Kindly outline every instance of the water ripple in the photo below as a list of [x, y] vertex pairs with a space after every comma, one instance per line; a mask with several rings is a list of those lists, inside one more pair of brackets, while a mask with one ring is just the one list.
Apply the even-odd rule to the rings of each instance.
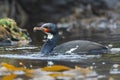
[[42, 54], [36, 54], [38, 53], [34, 54], [19, 54], [21, 55], [17, 54], [1, 54], [0, 57], [3, 58], [8, 58], [21, 59], [33, 59], [46, 60], [80, 60], [94, 58], [98, 58], [101, 56], [99, 55], [74, 55], [76, 54], [71, 55], [67, 55], [61, 54], [57, 55], [53, 55], [45, 56], [47, 55], [43, 56]]

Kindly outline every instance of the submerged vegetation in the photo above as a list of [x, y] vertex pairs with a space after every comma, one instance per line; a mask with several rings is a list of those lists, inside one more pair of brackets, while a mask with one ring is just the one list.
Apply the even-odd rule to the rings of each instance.
[[[29, 69], [25, 67], [17, 67], [13, 65], [6, 63], [1, 63], [0, 72], [1, 76], [2, 74], [3, 76], [4, 77], [0, 78], [2, 80], [12, 80], [16, 79], [14, 80], [20, 80], [16, 78], [18, 77], [16, 76], [21, 75], [26, 75], [28, 77], [33, 78], [29, 80], [43, 80], [41, 79], [46, 78], [46, 80], [53, 80], [60, 79], [60, 76], [62, 80], [67, 80], [65, 79], [69, 80], [67, 79], [72, 80], [77, 80], [77, 78], [81, 79], [78, 77], [82, 76], [83, 76], [83, 78], [87, 76], [87, 74], [92, 73], [92, 70], [89, 68], [84, 68], [76, 66], [75, 68], [71, 68], [66, 66], [60, 65], [55, 65], [47, 66], [42, 68], [34, 69]], [[24, 65], [24, 64], [20, 62], [20, 65]], [[78, 75], [79, 73], [79, 76]]]
[[[101, 68], [102, 68], [105, 70], [100, 71], [100, 67], [93, 65], [95, 66], [83, 67], [76, 66], [73, 68], [67, 66], [61, 65], [53, 65], [42, 67], [40, 67], [32, 69], [25, 66], [26, 65], [28, 65], [21, 62], [19, 62], [19, 65], [15, 66], [11, 64], [5, 63], [1, 63], [0, 66], [0, 80], [45, 80], [43, 79], [50, 80], [119, 80], [119, 76], [115, 76], [115, 74], [118, 74], [119, 75], [120, 68], [120, 64], [113, 64], [113, 65], [108, 67], [109, 71], [107, 75], [101, 74], [102, 71], [106, 72], [103, 65], [105, 64], [102, 64]], [[115, 71], [116, 70], [118, 71]]]

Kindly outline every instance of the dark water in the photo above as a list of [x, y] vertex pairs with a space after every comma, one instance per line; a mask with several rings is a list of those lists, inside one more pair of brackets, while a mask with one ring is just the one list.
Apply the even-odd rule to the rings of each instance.
[[[30, 69], [34, 69], [34, 74], [32, 74], [32, 77], [27, 74], [26, 74], [22, 72], [7, 72], [10, 74], [4, 74], [4, 70], [2, 73], [2, 66], [0, 66], [0, 80], [36, 80], [72, 80], [119, 80], [120, 78], [120, 57], [119, 48], [112, 48], [112, 53], [101, 55], [77, 55], [73, 53], [69, 54], [70, 55], [65, 55], [61, 54], [52, 56], [42, 56], [39, 52], [40, 47], [36, 46], [27, 46], [23, 47], [1, 47], [0, 50], [0, 63], [7, 63], [13, 65], [17, 67], [24, 67]], [[51, 65], [61, 65], [69, 67], [73, 69], [73, 72], [70, 70], [68, 70], [68, 75], [69, 73], [74, 73], [74, 78], [64, 77], [50, 78], [42, 74], [47, 74], [47, 72], [45, 72], [35, 71], [39, 68], [42, 68]], [[75, 70], [75, 65], [83, 69], [81, 70], [88, 68], [90, 69], [90, 74], [87, 70], [83, 71], [87, 73], [80, 72]], [[62, 72], [65, 73], [67, 72], [67, 71]], [[21, 64], [22, 62], [22, 66]], [[47, 79], [44, 79], [45, 78]]]

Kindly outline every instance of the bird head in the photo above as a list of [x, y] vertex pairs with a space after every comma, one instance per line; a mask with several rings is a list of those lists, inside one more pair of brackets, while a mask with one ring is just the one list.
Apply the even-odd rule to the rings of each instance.
[[40, 28], [43, 32], [48, 33], [54, 34], [58, 33], [58, 30], [56, 25], [52, 23], [47, 23], [43, 24]]

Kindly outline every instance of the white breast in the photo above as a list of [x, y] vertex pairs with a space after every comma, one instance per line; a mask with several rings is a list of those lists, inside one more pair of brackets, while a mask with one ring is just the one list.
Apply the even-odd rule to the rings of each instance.
[[52, 39], [53, 37], [53, 35], [51, 33], [47, 33], [47, 39]]

